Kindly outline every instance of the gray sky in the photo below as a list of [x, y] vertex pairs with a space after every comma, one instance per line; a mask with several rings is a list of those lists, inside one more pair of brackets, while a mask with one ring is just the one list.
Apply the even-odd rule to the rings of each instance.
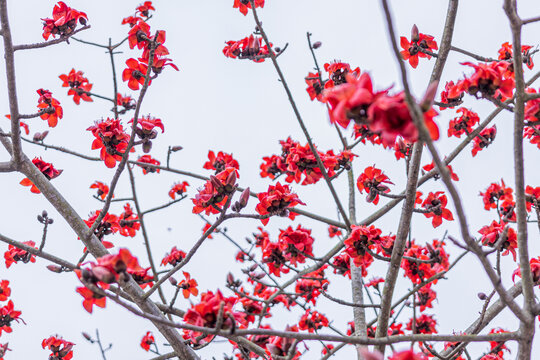
[[[141, 111], [163, 119], [166, 131], [157, 137], [151, 154], [164, 163], [168, 145], [182, 145], [185, 149], [172, 156], [171, 166], [208, 175], [202, 168], [209, 150], [232, 152], [240, 164], [240, 185], [264, 192], [270, 182], [258, 176], [262, 157], [280, 153], [279, 141], [290, 136], [304, 145], [305, 141], [271, 62], [257, 63], [225, 58], [221, 52], [225, 41], [242, 39], [255, 29], [251, 13], [246, 18], [231, 6], [234, 1], [157, 1], [151, 27], [168, 31], [166, 44], [180, 72], [168, 68], [151, 85]], [[320, 150], [339, 149], [338, 139], [329, 123], [324, 105], [309, 100], [303, 79], [314, 66], [306, 43], [306, 30], [324, 45], [316, 51], [320, 64], [339, 59], [370, 73], [376, 88], [401, 90], [395, 59], [390, 49], [380, 6], [378, 1], [268, 0], [258, 15], [275, 46], [290, 45], [279, 61], [309, 130]], [[12, 350], [5, 359], [44, 358], [49, 354], [40, 348], [42, 339], [57, 334], [76, 343], [74, 359], [99, 359], [98, 347], [88, 345], [79, 332], [99, 329], [104, 343], [114, 343], [107, 359], [150, 359], [138, 344], [147, 330], [157, 333], [149, 322], [136, 318], [112, 303], [90, 315], [81, 307], [82, 299], [74, 290], [80, 284], [73, 274], [53, 274], [43, 268], [49, 263], [38, 259], [36, 264], [16, 264], [7, 271], [0, 265], [0, 278], [11, 280], [13, 301], [28, 325], [14, 324], [12, 334], [1, 334], [0, 343], [8, 341]], [[90, 148], [93, 137], [86, 129], [96, 120], [111, 115], [109, 103], [98, 100], [76, 106], [58, 78], [73, 68], [84, 71], [97, 94], [113, 95], [109, 57], [102, 50], [72, 41], [68, 44], [16, 53], [17, 82], [21, 113], [36, 112], [37, 88], [49, 89], [62, 104], [65, 116], [45, 141], [98, 157]], [[75, 235], [41, 195], [36, 195], [18, 184], [23, 175], [3, 173], [0, 194], [5, 204], [0, 210], [0, 233], [20, 241], [39, 241], [42, 227], [34, 218], [45, 208], [56, 221], [50, 229], [45, 250], [76, 262], [84, 248]], [[498, 132], [495, 143], [472, 159], [469, 146], [452, 165], [461, 180], [457, 183], [473, 233], [496, 218], [496, 213], [485, 211], [478, 193], [500, 178], [513, 187], [512, 144], [511, 140], [512, 116], [505, 112], [495, 120]], [[488, 292], [492, 289], [478, 262], [470, 255], [449, 276], [450, 280], [437, 283], [438, 303], [434, 309], [441, 334], [464, 329], [475, 319], [483, 303], [475, 297], [479, 291]], [[499, 0], [465, 0], [460, 3], [453, 44], [482, 55], [495, 57], [502, 42], [510, 41], [509, 27]], [[65, 172], [53, 181], [83, 218], [103, 205], [91, 197], [90, 184], [97, 180], [109, 183], [114, 173], [101, 162], [90, 162], [24, 143], [24, 149], [30, 157], [40, 156]], [[190, 199], [147, 217], [152, 248], [157, 262], [174, 246], [187, 250], [200, 235], [204, 222], [191, 213], [192, 205]], [[79, 34], [79, 38], [106, 44], [110, 36], [116, 42], [124, 37], [129, 27], [120, 25], [122, 18], [131, 14], [139, 1], [67, 1], [68, 6], [87, 13], [91, 29]], [[225, 238], [217, 236], [205, 243], [186, 269], [199, 283], [200, 292], [222, 288], [228, 271], [238, 274], [240, 268], [233, 260], [236, 251]], [[416, 1], [392, 1], [398, 35], [409, 36], [411, 27], [415, 22], [422, 33], [431, 34], [439, 43], [447, 7], [446, 0]], [[9, 1], [9, 13], [15, 44], [43, 41], [41, 18], [50, 17], [54, 1]], [[137, 167], [137, 186], [144, 210], [168, 202], [167, 192], [175, 181], [188, 180], [190, 198], [203, 182], [166, 173], [143, 175]], [[374, 163], [396, 183], [392, 190], [398, 192], [404, 188], [404, 160], [396, 162], [393, 152], [369, 145], [356, 147], [355, 176]], [[292, 186], [311, 211], [336, 219], [336, 208], [323, 181], [315, 186]], [[420, 243], [441, 237], [446, 231], [458, 237], [457, 222], [446, 223], [434, 230], [423, 214], [413, 217], [412, 234]], [[417, 69], [408, 68], [412, 89], [418, 98], [423, 95], [434, 61], [421, 60]], [[321, 254], [335, 244], [327, 236], [326, 226], [300, 217], [294, 222], [313, 229], [315, 254]], [[534, 167], [539, 161], [538, 149], [530, 144], [525, 145], [526, 184], [540, 186], [540, 173]], [[321, 299], [319, 309], [341, 329], [352, 319], [352, 310], [337, 307]], [[229, 234], [241, 242], [261, 225], [259, 221], [234, 220], [226, 224]], [[471, 72], [458, 62], [470, 60], [452, 52], [443, 75], [443, 83]], [[139, 258], [142, 265], [148, 265], [140, 235], [132, 239], [114, 235], [111, 240], [119, 247], [129, 247]], [[276, 306], [271, 323], [279, 328], [299, 319], [300, 315]], [[386, 234], [396, 232], [399, 206], [375, 224]], [[493, 110], [493, 104], [467, 97], [464, 106], [473, 107], [482, 118]], [[518, 1], [523, 18], [540, 15], [537, 0]], [[537, 46], [540, 24], [525, 26], [522, 43]], [[329, 290], [347, 300], [350, 296], [350, 284], [336, 277]], [[357, 195], [358, 218], [364, 218], [378, 208]], [[140, 55], [126, 46], [116, 60], [117, 74], [121, 74], [126, 59]], [[530, 255], [540, 255], [538, 229], [530, 226]], [[443, 136], [455, 112], [446, 109], [436, 120]], [[517, 265], [507, 255], [502, 262], [506, 285], [511, 286], [511, 273]], [[275, 218], [267, 227], [273, 239], [289, 222]], [[448, 153], [460, 142], [444, 137], [437, 143], [441, 153]], [[493, 323], [514, 331], [517, 323], [506, 313]], [[200, 355], [219, 358], [229, 345], [205, 348]], [[116, 197], [128, 197], [127, 175], [122, 176]], [[376, 263], [370, 268], [368, 278], [385, 275], [385, 266]], [[421, 190], [425, 193], [445, 189], [440, 181], [427, 183]], [[31, 132], [47, 130], [44, 120], [29, 120]], [[347, 191], [344, 178], [335, 181], [344, 202]], [[4, 113], [9, 112], [5, 90], [0, 93], [0, 99]], [[400, 275], [398, 289], [405, 290], [410, 283]], [[319, 353], [319, 345], [312, 343], [313, 354], [305, 358], [314, 359]], [[120, 93], [137, 95], [120, 82]], [[182, 309], [190, 305], [182, 298], [176, 304]], [[120, 214], [122, 205], [115, 204], [110, 211]], [[451, 246], [451, 259], [461, 251]], [[432, 161], [428, 154], [424, 155], [423, 165]], [[0, 88], [5, 89], [5, 76], [1, 76]], [[344, 350], [340, 358], [353, 354]], [[8, 159], [2, 149], [0, 160]], [[535, 72], [526, 69], [526, 78]], [[0, 244], [3, 253], [8, 247]], [[482, 352], [488, 345], [479, 345]], [[6, 120], [0, 126], [7, 129]]]

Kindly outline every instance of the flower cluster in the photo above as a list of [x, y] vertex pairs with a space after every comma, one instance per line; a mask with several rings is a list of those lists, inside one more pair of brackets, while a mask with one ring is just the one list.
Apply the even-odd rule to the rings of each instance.
[[[281, 185], [278, 181], [275, 186], [270, 185], [267, 192], [262, 192], [258, 194], [259, 204], [256, 205], [256, 210], [260, 215], [265, 216], [279, 215], [280, 216], [288, 216], [294, 218], [295, 214], [289, 211], [288, 209], [300, 204], [305, 205], [298, 197], [296, 194], [292, 193], [288, 185]], [[261, 221], [265, 226], [269, 221], [268, 217], [261, 218]]]
[[216, 174], [223, 171], [229, 167], [239, 170], [239, 165], [238, 161], [233, 158], [231, 154], [225, 153], [221, 151], [218, 152], [217, 155], [212, 151], [210, 150], [208, 154], [208, 161], [204, 163], [203, 168], [210, 170], [215, 170]]
[[[64, 170], [58, 170], [54, 167], [52, 163], [48, 163], [44, 161], [40, 158], [37, 157], [32, 160], [33, 165], [48, 179], [46, 180], [51, 180], [59, 176]], [[39, 195], [40, 191], [30, 179], [24, 178], [20, 183], [21, 185], [26, 186], [31, 186], [30, 191]]]
[[57, 336], [50, 336], [50, 337], [42, 341], [42, 349], [48, 348], [51, 352], [49, 359], [60, 360], [69, 360], [73, 358], [73, 347], [75, 344], [69, 341], [67, 341]]
[[[264, 163], [260, 164], [261, 173], [261, 177], [267, 177], [274, 179], [283, 174], [286, 175], [285, 181], [289, 183], [302, 181], [301, 185], [314, 184], [324, 177], [317, 163], [316, 156], [311, 150], [308, 144], [303, 146], [289, 137], [284, 141], [280, 141], [282, 152], [280, 156], [274, 155], [267, 157], [263, 157]], [[335, 175], [338, 170], [345, 169], [350, 169], [352, 160], [356, 156], [348, 150], [345, 150], [336, 155], [331, 149], [325, 153], [317, 151], [319, 157], [326, 171], [330, 177]]]
[[421, 246], [412, 241], [410, 245], [406, 249], [404, 253], [405, 258], [402, 260], [401, 267], [404, 271], [404, 276], [410, 279], [412, 283], [419, 284], [437, 274], [448, 269], [449, 267], [449, 256], [444, 248], [446, 244], [442, 241], [434, 240], [432, 243], [428, 243], [424, 246]]
[[194, 205], [192, 212], [198, 214], [204, 211], [207, 215], [212, 214], [216, 214], [220, 212], [227, 201], [229, 196], [235, 191], [237, 176], [237, 170], [233, 168], [227, 168], [215, 176], [211, 175], [210, 180], [206, 182], [192, 201]]
[[87, 130], [92, 132], [92, 134], [95, 138], [92, 144], [92, 149], [100, 149], [100, 158], [104, 161], [106, 166], [113, 169], [116, 165], [116, 162], [121, 160], [123, 155], [127, 148], [130, 137], [125, 131], [119, 119], [113, 119], [107, 118], [106, 120], [96, 121], [94, 126], [89, 127]]
[[59, 119], [62, 119], [63, 115], [63, 110], [61, 106], [59, 101], [52, 97], [52, 94], [49, 90], [40, 89], [36, 91], [40, 97], [39, 97], [37, 106], [40, 111], [40, 118], [47, 121], [49, 127], [56, 127]]
[[503, 221], [499, 222], [493, 221], [491, 225], [482, 227], [478, 232], [482, 235], [480, 239], [482, 244], [491, 247], [497, 246], [497, 250], [504, 250], [500, 255], [505, 255], [512, 254], [514, 261], [516, 261], [516, 250], [518, 246], [517, 239], [517, 233], [513, 228], [509, 227], [507, 229], [507, 224]]
[[[256, 37], [252, 35], [249, 36], [237, 41], [232, 40], [226, 42], [226, 46], [222, 50], [223, 54], [227, 57], [235, 59], [237, 58], [242, 59], [249, 59], [255, 62], [262, 62], [271, 55], [267, 45], [263, 45], [263, 39], [260, 37]], [[271, 42], [270, 44], [271, 48], [272, 46]]]
[[84, 26], [88, 20], [87, 16], [84, 12], [80, 12], [67, 6], [64, 2], [60, 1], [53, 7], [52, 18], [47, 18], [43, 19], [43, 32], [42, 36], [46, 41], [52, 35], [54, 39], [58, 35], [61, 37], [66, 37], [73, 33], [78, 23]]
[[453, 119], [449, 121], [448, 137], [454, 136], [459, 138], [464, 134], [469, 135], [473, 130], [473, 126], [480, 121], [478, 114], [474, 112], [463, 107], [462, 107], [455, 111], [462, 115]]
[[87, 78], [82, 75], [85, 74], [81, 71], [76, 71], [73, 68], [67, 75], [65, 74], [60, 75], [59, 77], [63, 82], [62, 87], [69, 87], [68, 96], [73, 96], [73, 99], [76, 104], [79, 105], [81, 99], [88, 102], [92, 102], [93, 100], [90, 96], [90, 92], [93, 85], [89, 82]]

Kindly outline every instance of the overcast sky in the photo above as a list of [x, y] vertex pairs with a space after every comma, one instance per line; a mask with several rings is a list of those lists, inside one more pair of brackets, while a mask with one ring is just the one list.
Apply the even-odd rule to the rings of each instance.
[[[168, 31], [166, 45], [180, 72], [168, 68], [151, 85], [141, 111], [163, 119], [166, 133], [157, 135], [151, 155], [164, 163], [168, 145], [181, 145], [185, 149], [172, 156], [171, 167], [209, 175], [202, 167], [209, 150], [231, 152], [241, 165], [239, 184], [255, 191], [266, 191], [269, 181], [258, 176], [262, 157], [280, 153], [279, 141], [288, 137], [306, 143], [270, 60], [262, 63], [225, 58], [221, 51], [226, 40], [240, 40], [255, 29], [251, 13], [245, 17], [232, 7], [233, 1], [156, 1], [151, 27]], [[323, 105], [309, 100], [303, 79], [314, 67], [305, 38], [308, 30], [324, 45], [316, 52], [321, 64], [339, 59], [370, 73], [376, 88], [401, 88], [379, 1], [268, 0], [259, 14], [271, 41], [277, 46], [290, 45], [279, 61], [311, 135], [320, 150], [339, 149], [340, 144]], [[0, 343], [8, 341], [12, 350], [5, 359], [46, 358], [47, 354], [40, 346], [43, 338], [56, 334], [76, 343], [74, 360], [100, 359], [97, 347], [89, 345], [79, 333], [99, 328], [103, 342], [114, 344], [107, 359], [151, 359], [138, 345], [148, 329], [158, 334], [149, 322], [137, 318], [111, 303], [90, 315], [81, 307], [82, 299], [74, 290], [80, 284], [73, 274], [53, 274], [44, 269], [48, 262], [38, 259], [37, 264], [16, 264], [8, 270], [0, 264], [0, 278], [11, 280], [13, 301], [28, 325], [13, 324], [13, 334], [1, 334]], [[38, 88], [50, 89], [64, 107], [64, 116], [45, 141], [96, 157], [99, 153], [90, 149], [93, 136], [86, 129], [96, 120], [110, 116], [110, 104], [99, 99], [76, 106], [58, 78], [73, 68], [83, 71], [95, 88], [91, 91], [112, 97], [113, 91], [109, 57], [102, 49], [74, 42], [16, 54], [17, 85], [21, 112], [25, 114], [36, 112]], [[76, 263], [84, 246], [47, 201], [19, 184], [22, 174], [3, 174], [0, 195], [5, 205], [0, 208], [0, 233], [20, 241], [40, 241], [42, 228], [35, 218], [45, 208], [56, 222], [50, 227], [45, 250]], [[512, 142], [512, 115], [503, 112], [495, 121], [498, 131], [495, 143], [472, 159], [469, 146], [452, 165], [460, 180], [457, 185], [469, 216], [470, 229], [473, 233], [496, 218], [496, 213], [485, 211], [478, 193], [502, 178], [513, 187]], [[438, 302], [434, 311], [441, 334], [465, 329], [476, 317], [483, 304], [475, 295], [492, 289], [477, 260], [470, 255], [437, 286]], [[499, 0], [465, 0], [460, 3], [453, 44], [481, 55], [495, 57], [502, 42], [511, 41], [508, 23]], [[88, 187], [96, 180], [109, 183], [114, 173], [101, 162], [92, 162], [24, 143], [28, 157], [39, 156], [65, 172], [53, 181], [83, 218], [103, 205], [91, 197], [95, 192]], [[192, 202], [188, 199], [165, 210], [147, 216], [151, 244], [157, 263], [174, 245], [186, 251], [200, 235], [204, 222], [191, 212]], [[125, 36], [129, 27], [120, 25], [122, 18], [132, 14], [139, 1], [78, 1], [66, 1], [69, 6], [87, 13], [91, 27], [77, 37], [106, 45], [110, 36], [114, 44]], [[225, 276], [230, 270], [239, 275], [240, 266], [234, 263], [235, 248], [223, 237], [217, 236], [206, 242], [186, 268], [198, 282], [200, 291], [224, 289]], [[417, 1], [391, 1], [398, 34], [409, 37], [411, 26], [416, 22], [420, 31], [434, 36], [440, 42], [448, 1], [437, 0]], [[15, 44], [42, 42], [41, 18], [50, 17], [55, 1], [9, 1], [9, 14]], [[136, 167], [138, 192], [143, 210], [169, 202], [167, 192], [175, 181], [188, 180], [190, 198], [203, 182], [167, 173], [145, 175]], [[405, 161], [396, 161], [392, 152], [368, 145], [356, 147], [355, 176], [374, 163], [396, 184], [391, 189], [397, 193], [404, 188]], [[336, 219], [337, 211], [324, 182], [306, 187], [292, 186], [312, 212]], [[412, 220], [412, 236], [421, 243], [442, 237], [445, 231], [459, 237], [457, 222], [446, 223], [434, 230], [429, 219], [418, 213]], [[424, 94], [434, 61], [421, 60], [417, 69], [408, 68], [412, 88], [418, 99]], [[293, 223], [313, 228], [315, 253], [319, 256], [336, 243], [328, 238], [326, 226], [300, 217]], [[538, 148], [525, 144], [526, 184], [540, 186]], [[335, 326], [344, 330], [353, 313], [321, 299], [319, 311], [325, 313]], [[241, 243], [260, 225], [260, 221], [234, 220], [226, 224], [229, 234]], [[451, 53], [441, 82], [458, 79], [470, 69], [458, 63], [470, 60], [457, 53]], [[129, 247], [147, 267], [141, 235], [132, 239], [115, 235], [110, 238], [119, 247]], [[375, 223], [385, 234], [396, 233], [400, 206]], [[273, 325], [279, 329], [301, 317], [278, 306], [274, 310]], [[350, 296], [350, 283], [336, 277], [329, 291], [347, 300]], [[464, 106], [473, 107], [482, 119], [494, 109], [493, 104], [468, 98]], [[524, 27], [523, 43], [537, 47], [540, 25], [534, 24]], [[537, 0], [518, 1], [523, 18], [540, 15]], [[365, 194], [357, 196], [358, 219], [366, 217], [378, 207], [365, 202]], [[116, 71], [120, 75], [126, 59], [140, 55], [125, 45], [116, 59]], [[508, 255], [502, 262], [505, 285], [512, 286], [511, 273], [517, 266]], [[231, 352], [227, 344], [201, 350], [203, 358], [221, 358], [221, 352]], [[530, 226], [530, 256], [540, 255], [537, 226]], [[492, 324], [512, 330], [518, 325], [506, 311]], [[443, 136], [437, 143], [442, 154], [450, 152], [460, 141]], [[290, 222], [275, 218], [267, 227], [273, 239]], [[455, 113], [447, 109], [436, 120], [443, 135]], [[125, 173], [116, 192], [117, 198], [131, 195]], [[35, 119], [28, 121], [32, 132], [47, 130], [45, 121]], [[375, 263], [367, 276], [385, 276], [385, 265]], [[445, 190], [442, 182], [431, 182], [422, 187], [423, 192]], [[348, 197], [344, 177], [336, 181], [343, 202]], [[2, 112], [9, 113], [6, 90], [0, 92]], [[305, 358], [314, 359], [319, 355], [319, 345], [312, 343], [313, 353]], [[403, 291], [410, 283], [400, 275], [398, 288]], [[137, 95], [120, 82], [120, 93]], [[190, 303], [182, 298], [176, 304], [185, 310]], [[110, 212], [121, 213], [121, 204], [114, 204]], [[451, 245], [451, 260], [461, 251]], [[489, 346], [485, 344], [476, 347], [478, 356]], [[159, 350], [167, 352], [162, 339], [158, 337]], [[0, 88], [6, 89], [5, 76], [0, 76]], [[0, 161], [8, 160], [7, 152], [1, 150]], [[423, 165], [432, 161], [429, 155], [424, 154]], [[0, 121], [1, 128], [8, 129], [8, 121]], [[353, 355], [345, 350], [339, 358]], [[535, 71], [526, 70], [526, 78]], [[0, 253], [8, 249], [2, 243]], [[169, 298], [173, 289], [167, 288]]]

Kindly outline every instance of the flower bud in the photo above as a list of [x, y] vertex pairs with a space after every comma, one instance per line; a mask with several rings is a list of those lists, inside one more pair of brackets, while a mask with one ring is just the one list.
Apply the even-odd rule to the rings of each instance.
[[411, 42], [418, 42], [420, 40], [419, 36], [419, 32], [418, 28], [415, 23], [412, 27], [411, 32]]
[[171, 152], [176, 152], [181, 150], [184, 148], [181, 146], [174, 146], [170, 148]]
[[46, 268], [51, 271], [56, 273], [60, 273], [62, 272], [62, 268], [61, 266], [50, 264], [52, 265], [47, 265]]
[[322, 42], [318, 41], [314, 43], [313, 43], [312, 47], [313, 49], [317, 49], [321, 47], [322, 46]]
[[174, 286], [176, 286], [178, 282], [177, 281], [174, 277], [170, 277], [169, 280], [170, 283]]
[[250, 194], [250, 188], [248, 187], [241, 193], [240, 197], [239, 202], [242, 207], [245, 207], [247, 204], [249, 200]]
[[214, 187], [216, 191], [220, 191], [223, 187], [223, 185], [219, 179], [215, 176], [214, 175], [210, 175], [210, 181], [213, 186]]
[[85, 332], [82, 332], [82, 336], [88, 341], [92, 342], [93, 341], [90, 335]]
[[483, 292], [479, 292], [477, 295], [480, 300], [485, 300], [487, 299], [487, 295], [484, 293]]
[[232, 171], [229, 175], [226, 181], [226, 185], [234, 186], [236, 183], [237, 178], [236, 173], [236, 171]]
[[144, 153], [149, 153], [151, 151], [152, 147], [152, 142], [150, 141], [145, 141], [142, 146], [142, 147]]
[[227, 275], [227, 284], [232, 286], [235, 282], [235, 280], [233, 274], [229, 272]]

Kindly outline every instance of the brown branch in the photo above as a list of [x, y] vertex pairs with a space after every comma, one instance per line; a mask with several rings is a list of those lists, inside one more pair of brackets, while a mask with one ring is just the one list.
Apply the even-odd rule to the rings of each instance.
[[42, 48], [58, 44], [64, 42], [68, 42], [69, 44], [69, 39], [74, 35], [82, 31], [90, 28], [92, 26], [88, 25], [86, 25], [74, 31], [68, 35], [64, 36], [62, 36], [58, 39], [38, 43], [30, 44], [17, 45], [13, 46], [13, 50], [15, 51], [20, 50], [26, 50]]

